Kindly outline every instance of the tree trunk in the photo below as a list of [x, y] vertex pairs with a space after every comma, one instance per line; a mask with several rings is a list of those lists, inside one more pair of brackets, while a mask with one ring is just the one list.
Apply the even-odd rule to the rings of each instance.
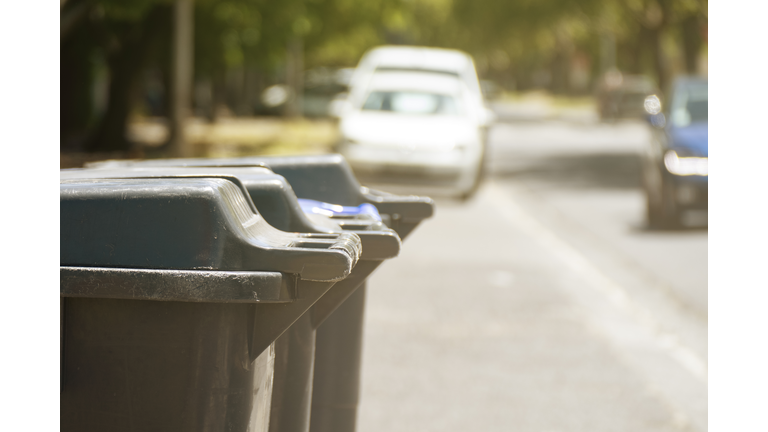
[[192, 96], [194, 63], [193, 59], [194, 45], [193, 25], [194, 21], [194, 5], [192, 0], [176, 0], [173, 9], [173, 35], [171, 79], [172, 85], [171, 89], [170, 114], [170, 138], [167, 144], [167, 150], [173, 157], [185, 157], [189, 155], [189, 150], [186, 135], [186, 122], [190, 114]]
[[698, 58], [702, 43], [700, 22], [697, 16], [691, 15], [684, 19], [682, 23], [682, 35], [684, 56], [686, 72], [689, 74], [696, 74], [698, 71]]
[[570, 37], [566, 31], [559, 28], [556, 31], [556, 41], [555, 54], [551, 64], [551, 91], [556, 94], [567, 94], [570, 90], [570, 78], [572, 54], [572, 49]]
[[131, 144], [126, 137], [126, 128], [129, 115], [135, 101], [140, 74], [146, 65], [150, 57], [152, 43], [158, 38], [162, 37], [170, 17], [170, 9], [166, 6], [158, 6], [149, 12], [145, 19], [134, 24], [132, 29], [122, 38], [120, 50], [109, 58], [110, 79], [108, 105], [105, 113], [94, 133], [87, 142], [85, 149], [90, 152], [130, 151]]
[[640, 26], [636, 38], [631, 41], [629, 49], [631, 55], [627, 60], [627, 71], [634, 74], [638, 74], [642, 73], [643, 58], [645, 55], [645, 47], [648, 45], [647, 40], [649, 37], [647, 28], [643, 26]]
[[93, 103], [92, 90], [94, 74], [91, 56], [94, 52], [93, 38], [87, 24], [73, 29], [67, 34], [67, 38], [63, 40], [60, 49], [61, 60], [60, 65], [60, 150], [79, 151], [87, 135], [87, 128], [92, 120], [93, 112]]
[[303, 42], [300, 37], [294, 37], [288, 44], [287, 48], [286, 69], [286, 84], [292, 91], [292, 96], [285, 105], [285, 115], [289, 117], [302, 117], [303, 93], [303, 54]]
[[661, 27], [648, 29], [649, 40], [648, 40], [654, 68], [654, 70], [659, 88], [664, 91], [668, 88], [669, 78], [666, 61], [661, 44]]

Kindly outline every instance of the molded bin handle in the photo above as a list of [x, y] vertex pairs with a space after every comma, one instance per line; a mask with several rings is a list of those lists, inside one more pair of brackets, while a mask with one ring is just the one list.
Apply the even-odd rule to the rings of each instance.
[[405, 222], [419, 222], [424, 219], [432, 217], [434, 212], [434, 202], [430, 197], [396, 195], [381, 191], [361, 186], [361, 192], [367, 202], [375, 205], [380, 212], [388, 214], [392, 217], [398, 218]]
[[[348, 229], [360, 236], [366, 246], [360, 258], [368, 260], [381, 260], [396, 257], [399, 253], [401, 245], [401, 240], [393, 230], [385, 228], [381, 223], [381, 217], [376, 207], [369, 203], [364, 203], [358, 206], [345, 206], [307, 199], [298, 198], [298, 201], [303, 211], [308, 214], [328, 217], [344, 229]], [[355, 228], [368, 228], [368, 230], [355, 230]]]

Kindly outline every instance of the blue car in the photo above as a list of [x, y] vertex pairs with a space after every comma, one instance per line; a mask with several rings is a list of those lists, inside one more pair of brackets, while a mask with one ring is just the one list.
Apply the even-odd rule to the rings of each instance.
[[682, 214], [689, 210], [708, 210], [708, 86], [706, 78], [678, 78], [673, 84], [668, 103], [661, 112], [658, 99], [652, 100], [646, 99], [646, 109], [652, 114], [649, 118], [653, 130], [651, 143], [643, 154], [643, 185], [646, 197], [647, 218], [650, 226], [662, 228], [673, 228], [680, 225]]

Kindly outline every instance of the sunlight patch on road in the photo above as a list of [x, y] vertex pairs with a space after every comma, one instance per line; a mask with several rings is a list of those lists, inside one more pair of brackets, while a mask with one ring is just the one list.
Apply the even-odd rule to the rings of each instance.
[[515, 276], [511, 272], [504, 270], [496, 270], [489, 273], [487, 277], [487, 281], [491, 286], [499, 288], [506, 288], [512, 286], [515, 280]]
[[627, 293], [625, 289], [604, 274], [580, 253], [524, 211], [495, 182], [488, 182], [482, 192], [507, 221], [523, 229], [562, 261], [591, 287], [598, 291], [611, 305], [625, 316], [631, 317], [644, 331], [648, 333], [658, 348], [665, 352], [695, 378], [707, 385], [707, 362], [680, 341], [679, 337], [662, 328], [651, 312], [634, 302]]

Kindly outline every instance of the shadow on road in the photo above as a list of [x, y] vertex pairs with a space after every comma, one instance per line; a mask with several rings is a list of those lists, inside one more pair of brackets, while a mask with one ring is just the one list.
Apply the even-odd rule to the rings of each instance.
[[[632, 153], [595, 153], [591, 154], [565, 155], [555, 155], [548, 157], [525, 158], [520, 155], [495, 155], [489, 177], [499, 179], [521, 181], [535, 188], [542, 186], [568, 190], [578, 189], [583, 190], [642, 190], [641, 169], [640, 156]], [[630, 227], [631, 231], [637, 234], [707, 231], [708, 227], [706, 212], [702, 214], [684, 214], [682, 224], [676, 227], [662, 228], [649, 226], [643, 216], [639, 224]]]
[[699, 232], [708, 232], [708, 225], [681, 226], [674, 228], [656, 228], [645, 224], [641, 226], [632, 226], [630, 231], [637, 234], [645, 234], [668, 233], [688, 232], [692, 233]]
[[513, 178], [526, 181], [540, 182], [558, 187], [587, 189], [591, 188], [608, 189], [633, 189], [641, 187], [641, 168], [639, 155], [628, 153], [601, 153], [595, 154], [561, 155], [543, 158], [539, 157], [521, 163], [517, 155], [498, 155], [495, 159], [491, 172], [491, 176], [496, 178], [507, 179]]

